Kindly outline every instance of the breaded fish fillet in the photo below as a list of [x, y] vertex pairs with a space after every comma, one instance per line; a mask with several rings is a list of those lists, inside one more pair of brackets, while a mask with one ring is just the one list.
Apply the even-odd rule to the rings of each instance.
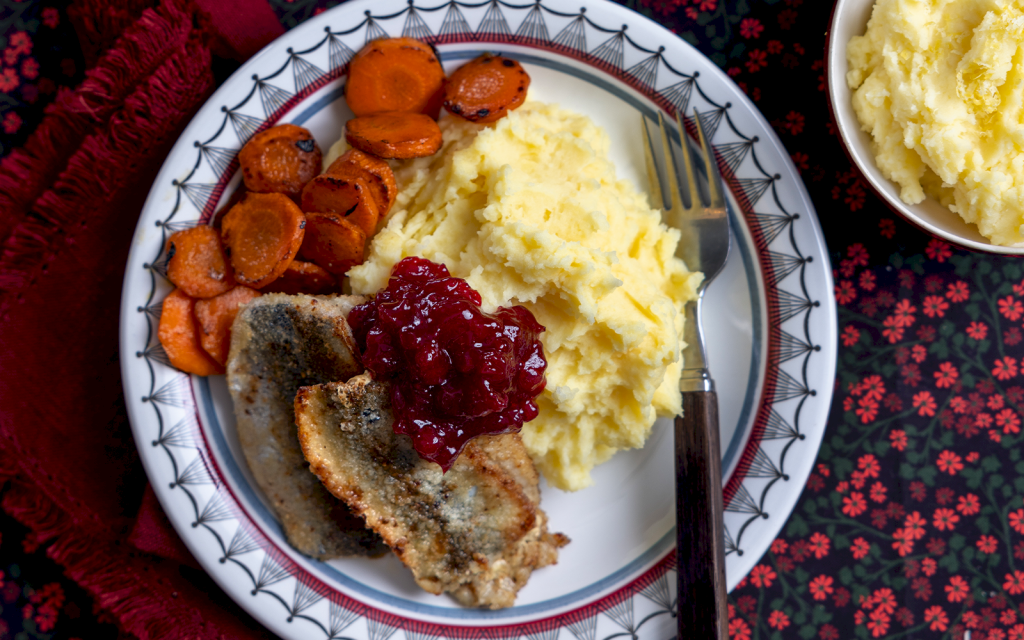
[[334, 495], [345, 501], [396, 553], [423, 589], [435, 594], [448, 592], [464, 605], [496, 609], [511, 606], [533, 570], [557, 562], [557, 549], [569, 541], [564, 535], [547, 533], [546, 516], [540, 507], [539, 477], [518, 434], [479, 437], [471, 441], [448, 472], [443, 475], [438, 465], [420, 459], [407, 435], [395, 435], [387, 386], [363, 374], [344, 383], [335, 382], [301, 388], [295, 398], [295, 412], [301, 446], [311, 469]]
[[255, 480], [273, 506], [290, 543], [301, 552], [319, 559], [348, 555], [382, 555], [388, 547], [344, 504], [329, 493], [310, 471], [299, 447], [293, 410], [295, 393], [301, 386], [348, 379], [362, 371], [354, 354], [354, 342], [344, 316], [364, 299], [350, 296], [320, 297], [271, 294], [262, 296], [249, 303], [238, 315], [232, 327], [232, 341], [227, 367], [227, 381], [234, 405], [240, 443]]

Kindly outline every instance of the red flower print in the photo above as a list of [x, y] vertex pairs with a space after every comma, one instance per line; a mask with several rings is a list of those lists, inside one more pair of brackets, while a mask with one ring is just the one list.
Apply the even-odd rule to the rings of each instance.
[[1017, 300], [1012, 295], [998, 300], [999, 313], [1009, 320], [1015, 321], [1021, 318], [1024, 313], [1024, 304]]
[[847, 325], [844, 329], [841, 338], [844, 347], [849, 347], [857, 343], [860, 337], [860, 331], [852, 325]]
[[989, 439], [997, 443], [1001, 442], [1002, 435], [999, 431], [993, 430], [989, 430], [988, 433]]
[[862, 470], [866, 476], [874, 478], [879, 477], [879, 473], [881, 468], [880, 464], [874, 454], [866, 454], [858, 458], [858, 469]]
[[853, 542], [851, 549], [852, 554], [855, 559], [859, 560], [865, 557], [870, 550], [870, 546], [863, 537], [858, 537]]
[[1005, 356], [1002, 358], [997, 359], [991, 372], [993, 376], [1002, 381], [1015, 377], [1018, 373], [1018, 368], [1016, 359], [1009, 356]]
[[862, 423], [866, 424], [872, 421], [877, 416], [878, 406], [878, 402], [872, 398], [864, 395], [858, 402], [858, 407], [855, 412], [860, 418]]
[[891, 617], [880, 609], [877, 609], [870, 613], [867, 627], [871, 632], [873, 637], [880, 637], [886, 634], [888, 630]]
[[891, 445], [898, 451], [904, 451], [908, 442], [905, 431], [901, 429], [895, 429], [890, 432], [889, 437], [891, 441]]
[[823, 574], [811, 580], [809, 586], [809, 590], [814, 600], [824, 601], [834, 590], [832, 586], [833, 582], [833, 577]]
[[753, 73], [758, 71], [767, 65], [767, 55], [763, 50], [756, 49], [749, 52], [747, 61], [745, 64], [749, 72]]
[[861, 383], [861, 389], [865, 396], [877, 400], [881, 400], [885, 393], [884, 383], [880, 375], [874, 374], [864, 378]]
[[898, 278], [902, 287], [909, 288], [913, 288], [915, 283], [915, 278], [914, 274], [911, 270], [907, 269], [903, 269], [898, 272]]
[[930, 392], [925, 390], [913, 396], [912, 403], [913, 407], [918, 408], [918, 415], [929, 417], [934, 416], [937, 408], [937, 404], [934, 398]]
[[27, 54], [31, 52], [32, 48], [32, 42], [30, 36], [24, 31], [13, 33], [9, 40], [9, 47], [19, 54]]
[[842, 280], [835, 288], [835, 293], [837, 302], [842, 305], [850, 304], [857, 296], [857, 292], [852, 282], [848, 280]]
[[876, 277], [874, 273], [870, 271], [862, 271], [859, 277], [859, 286], [866, 291], [872, 291], [876, 286]]
[[947, 614], [939, 605], [934, 605], [926, 610], [924, 613], [924, 621], [931, 623], [929, 629], [933, 631], [946, 631], [949, 620]]
[[13, 92], [20, 85], [20, 80], [15, 69], [7, 68], [0, 72], [0, 92], [7, 93]]
[[59, 13], [57, 9], [52, 7], [49, 7], [42, 10], [42, 17], [43, 23], [50, 28], [56, 28], [59, 24]]
[[833, 597], [834, 602], [838, 607], [842, 607], [849, 603], [851, 595], [849, 591], [843, 587], [837, 588]]
[[717, 0], [694, 0], [693, 5], [699, 5], [700, 11], [707, 11], [705, 12], [715, 11], [717, 4]]
[[915, 362], [920, 363], [924, 361], [927, 356], [927, 352], [925, 348], [921, 345], [914, 345], [911, 350], [911, 357]]
[[1012, 609], [1006, 609], [1000, 616], [1000, 623], [1007, 625], [1013, 625], [1017, 620], [1017, 616], [1016, 612]]
[[944, 317], [945, 311], [949, 308], [949, 304], [940, 296], [931, 295], [926, 297], [922, 304], [922, 312], [929, 317]]
[[23, 122], [20, 116], [11, 110], [4, 115], [2, 126], [5, 133], [9, 135], [12, 135], [18, 131]]
[[16, 64], [20, 54], [11, 47], [7, 47], [3, 52], [4, 58], [4, 62], [8, 65], [13, 67]]
[[901, 528], [894, 531], [893, 536], [894, 541], [892, 544], [892, 548], [896, 550], [899, 556], [903, 557], [909, 554], [913, 548], [913, 535], [904, 529]]
[[803, 131], [805, 124], [805, 118], [803, 114], [792, 109], [786, 117], [786, 122], [784, 126], [791, 134], [796, 135]]
[[967, 301], [970, 293], [968, 284], [964, 281], [958, 281], [948, 285], [947, 289], [946, 296], [951, 302], [958, 303]]
[[784, 539], [779, 538], [779, 539], [774, 540], [771, 546], [771, 552], [775, 554], [784, 554], [788, 548], [788, 544]]
[[806, 153], [798, 152], [791, 155], [791, 159], [793, 160], [794, 164], [801, 172], [805, 171], [810, 168], [809, 162], [810, 158]]
[[1018, 533], [1024, 534], [1024, 509], [1018, 509], [1015, 511], [1008, 514], [1008, 521], [1011, 527]]
[[767, 50], [769, 54], [777, 54], [783, 51], [784, 46], [782, 42], [778, 40], [770, 40], [767, 44]]
[[1024, 640], [1024, 624], [1018, 623], [1011, 628], [1008, 633], [1007, 640]]
[[960, 516], [956, 514], [954, 510], [947, 508], [937, 508], [933, 515], [933, 526], [940, 530], [953, 530], [956, 523], [960, 520]]
[[1011, 595], [1018, 595], [1024, 592], [1024, 571], [1015, 570], [1012, 575], [1007, 573], [1005, 577], [1006, 582], [1003, 584], [1003, 588]]
[[980, 500], [975, 494], [968, 493], [958, 498], [957, 511], [966, 516], [975, 515], [980, 511]]
[[809, 547], [813, 553], [816, 559], [820, 559], [828, 555], [830, 544], [830, 539], [825, 535], [819, 532], [815, 532], [811, 535]]
[[894, 344], [903, 338], [904, 329], [896, 318], [895, 316], [887, 316], [883, 322], [883, 335], [888, 339], [890, 343]]
[[948, 487], [941, 487], [936, 492], [936, 501], [941, 505], [946, 505], [951, 503], [955, 495], [954, 491]]
[[1011, 408], [1003, 408], [996, 416], [995, 420], [996, 424], [1002, 427], [1004, 434], [1012, 434], [1020, 432], [1020, 418]]
[[987, 413], [980, 413], [975, 416], [974, 425], [980, 429], [986, 429], [990, 427], [993, 423], [993, 419], [991, 415]]
[[915, 540], [920, 539], [924, 536], [924, 530], [923, 528], [926, 522], [918, 511], [914, 511], [906, 517], [904, 524], [904, 528], [908, 534]]
[[926, 253], [928, 257], [942, 263], [952, 256], [952, 251], [950, 245], [940, 240], [933, 238], [926, 247]]
[[847, 255], [851, 262], [855, 266], [864, 267], [868, 266], [870, 254], [862, 243], [854, 243], [849, 246], [847, 250]]
[[954, 475], [964, 468], [961, 457], [952, 451], [945, 450], [940, 453], [936, 463], [940, 471]]
[[913, 315], [917, 310], [917, 308], [911, 304], [910, 300], [906, 298], [899, 300], [893, 314], [901, 327], [908, 327], [913, 324], [915, 319]]
[[908, 364], [901, 368], [900, 373], [903, 378], [904, 383], [908, 386], [915, 387], [921, 382], [922, 377], [920, 367], [916, 364]]
[[759, 564], [750, 572], [750, 581], [757, 587], [770, 587], [773, 581], [777, 578], [777, 574], [769, 565]]
[[986, 554], [994, 554], [998, 547], [998, 541], [994, 536], [988, 535], [981, 535], [976, 543], [976, 545], [980, 552]]
[[781, 630], [790, 625], [790, 621], [787, 615], [783, 611], [773, 610], [769, 616], [768, 621], [769, 626], [772, 628]]
[[950, 584], [944, 587], [947, 594], [947, 598], [949, 602], [960, 602], [964, 600], [970, 592], [970, 588], [967, 582], [959, 575], [954, 575], [950, 580]]
[[872, 501], [879, 503], [884, 503], [886, 499], [887, 488], [880, 482], [876, 481], [872, 486], [870, 492], [870, 497]]
[[842, 494], [846, 492], [849, 488], [849, 481], [840, 481], [835, 488], [836, 492]]
[[797, 12], [792, 9], [785, 9], [779, 13], [777, 20], [780, 26], [784, 30], [789, 30], [795, 23], [797, 16]]
[[[686, 0], [654, 0], [652, 6], [655, 12], [665, 16], [669, 16], [686, 3]], [[291, 2], [295, 0], [287, 0]]]
[[37, 78], [39, 74], [39, 63], [33, 58], [26, 58], [22, 63], [21, 68], [21, 72], [24, 78], [31, 80]]
[[740, 27], [741, 36], [748, 39], [759, 37], [763, 31], [764, 27], [759, 20], [752, 18], [747, 18], [742, 20]]
[[1003, 408], [1004, 400], [1003, 395], [991, 395], [986, 402], [986, 406], [991, 410], [995, 411]]
[[976, 462], [979, 458], [979, 454], [976, 452], [971, 452], [967, 454], [966, 458], [965, 458], [967, 462], [971, 463]]
[[729, 622], [728, 634], [730, 638], [736, 640], [750, 640], [751, 635], [751, 631], [749, 626], [743, 618], [735, 618]]
[[930, 577], [936, 573], [937, 569], [937, 562], [932, 558], [926, 558], [921, 561], [921, 566], [922, 572], [926, 575]]
[[913, 579], [911, 583], [911, 587], [915, 598], [926, 601], [930, 599], [932, 595], [931, 583], [927, 577], [921, 576]]
[[953, 386], [959, 377], [959, 372], [952, 363], [947, 361], [940, 364], [938, 371], [934, 372], [935, 381], [938, 388], [948, 388]]
[[895, 235], [896, 232], [895, 221], [889, 218], [882, 218], [879, 223], [880, 235], [887, 239], [892, 239]]
[[968, 326], [966, 330], [967, 335], [972, 339], [978, 341], [984, 340], [986, 338], [988, 329], [984, 323], [973, 321]]

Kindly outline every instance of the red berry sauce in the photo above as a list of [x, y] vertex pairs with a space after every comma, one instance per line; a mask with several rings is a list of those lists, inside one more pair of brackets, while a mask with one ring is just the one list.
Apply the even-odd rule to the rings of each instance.
[[534, 399], [544, 390], [546, 361], [537, 335], [545, 330], [523, 306], [504, 307], [489, 315], [480, 310], [481, 296], [463, 279], [451, 277], [446, 266], [413, 256], [395, 265], [387, 287], [371, 301], [355, 308], [348, 317], [361, 352], [362, 363], [378, 381], [391, 381], [391, 399], [395, 415], [394, 432], [411, 436], [414, 447], [422, 458], [437, 463], [446, 472], [471, 438], [481, 435], [515, 432], [539, 414]]

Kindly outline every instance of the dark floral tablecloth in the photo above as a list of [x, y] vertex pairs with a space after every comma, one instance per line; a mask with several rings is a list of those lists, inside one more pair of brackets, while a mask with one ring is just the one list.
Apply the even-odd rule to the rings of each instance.
[[[1021, 452], [1024, 399], [1024, 267], [1019, 260], [958, 251], [902, 222], [872, 195], [841, 149], [825, 98], [824, 41], [833, 3], [825, 0], [628, 0], [626, 5], [664, 24], [712, 58], [750, 95], [787, 147], [810, 192], [830, 248], [839, 310], [839, 363], [834, 401], [818, 462], [798, 504], [770, 551], [730, 596], [730, 631], [732, 638], [954, 638], [1024, 640], [1024, 463]], [[67, 3], [0, 0], [0, 148], [3, 154], [22, 143], [60, 87], [79, 83], [88, 59], [69, 20]], [[96, 613], [90, 600], [11, 519], [0, 515], [0, 638], [114, 638], [119, 631]], [[270, 0], [282, 24], [289, 28], [333, 4], [318, 0]], [[221, 61], [216, 72], [223, 79], [236, 65]]]

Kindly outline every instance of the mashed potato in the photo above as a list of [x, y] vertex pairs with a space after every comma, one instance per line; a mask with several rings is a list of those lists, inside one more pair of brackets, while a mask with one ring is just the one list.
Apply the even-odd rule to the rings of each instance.
[[[661, 217], [628, 182], [617, 179], [608, 155], [608, 139], [589, 119], [552, 106], [531, 102], [490, 127], [443, 118], [444, 149], [434, 156], [402, 163], [395, 172], [401, 190], [384, 229], [373, 239], [367, 262], [348, 273], [354, 293], [372, 294], [385, 286], [394, 263], [412, 254], [441, 262], [480, 292], [485, 311], [516, 303], [528, 307], [546, 328], [541, 338], [548, 359], [547, 388], [539, 399], [540, 416], [522, 429], [523, 439], [539, 469], [552, 485], [573, 491], [591, 484], [590, 470], [619, 450], [642, 446], [657, 415], [674, 415], [681, 410], [679, 389], [684, 301], [693, 298], [702, 275], [689, 272], [674, 254], [679, 234], [661, 224]], [[332, 148], [332, 157], [344, 149]]]
[[1024, 221], [1024, 95], [1021, 42], [1024, 35], [1024, 15], [1020, 4], [997, 0], [877, 0], [865, 35], [852, 38], [847, 51], [849, 66], [847, 81], [853, 91], [853, 105], [864, 130], [873, 136], [877, 163], [882, 173], [900, 185], [902, 200], [914, 205], [930, 194], [970, 223], [977, 223], [980, 233], [996, 244], [1007, 245], [1024, 242], [1021, 226]]

